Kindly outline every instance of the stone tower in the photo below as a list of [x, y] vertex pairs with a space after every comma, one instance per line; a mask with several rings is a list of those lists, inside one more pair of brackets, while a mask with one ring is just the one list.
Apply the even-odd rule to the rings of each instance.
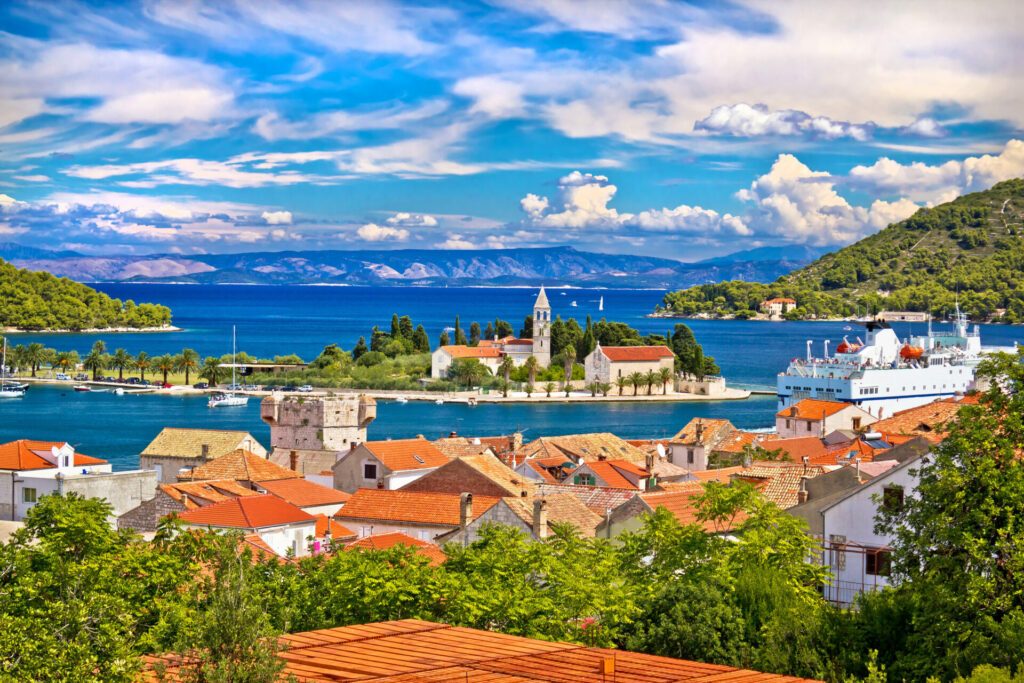
[[340, 455], [347, 452], [357, 444], [366, 441], [368, 425], [376, 418], [376, 401], [367, 396], [301, 396], [274, 394], [261, 401], [261, 418], [271, 426], [271, 450], [269, 460], [302, 473], [320, 473], [331, 468]]
[[532, 351], [540, 366], [546, 368], [550, 365], [551, 355], [550, 318], [551, 308], [543, 286], [542, 286], [533, 307], [533, 346]]

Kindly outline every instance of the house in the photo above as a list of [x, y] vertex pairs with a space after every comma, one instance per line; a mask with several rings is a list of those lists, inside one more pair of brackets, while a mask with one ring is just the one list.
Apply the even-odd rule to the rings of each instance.
[[289, 479], [263, 480], [253, 483], [253, 488], [258, 492], [271, 494], [313, 515], [325, 515], [330, 518], [340, 509], [350, 497], [348, 493], [331, 488], [300, 478], [287, 478]]
[[[738, 681], [764, 683], [800, 683], [805, 679], [756, 672], [725, 665], [708, 664], [607, 648], [590, 647], [580, 644], [547, 641], [412, 619], [332, 628], [280, 637], [279, 656], [285, 664], [281, 676], [313, 681], [348, 681], [355, 683], [414, 681], [442, 683], [457, 681], [519, 683], [542, 680], [581, 683], [710, 683], [714, 681]], [[144, 665], [150, 678], [160, 671], [164, 677], [180, 678], [182, 661], [178, 655], [146, 656]]]
[[440, 451], [450, 458], [455, 458], [488, 454], [492, 456], [496, 455], [491, 445], [485, 443], [479, 438], [458, 437], [454, 432], [449, 437], [439, 438], [432, 442]]
[[823, 437], [836, 430], [862, 431], [878, 419], [859, 407], [849, 403], [806, 398], [776, 413], [776, 431], [781, 438], [812, 436]]
[[241, 482], [248, 486], [262, 481], [301, 478], [300, 474], [294, 471], [280, 466], [261, 456], [245, 450], [235, 450], [212, 460], [191, 470], [186, 470], [179, 473], [179, 481], [230, 480]]
[[117, 522], [118, 529], [131, 529], [140, 533], [155, 532], [162, 520], [170, 515], [243, 496], [256, 496], [260, 493], [234, 480], [226, 479], [166, 484], [159, 484], [153, 497], [119, 516]]
[[164, 428], [146, 447], [140, 455], [140, 468], [156, 470], [159, 483], [172, 483], [176, 481], [179, 471], [183, 469], [191, 469], [230, 452], [241, 449], [263, 457], [267, 455], [266, 449], [248, 432], [236, 430], [199, 429], [183, 428]]
[[332, 465], [334, 488], [351, 493], [362, 488], [381, 488], [390, 490], [399, 489], [449, 462], [449, 458], [432, 443], [421, 436], [411, 439], [371, 441], [355, 445]]
[[731, 519], [719, 522], [699, 519], [697, 500], [703, 489], [703, 484], [692, 482], [675, 490], [644, 493], [633, 498], [608, 513], [596, 530], [597, 537], [612, 539], [623, 533], [637, 531], [643, 526], [646, 516], [654, 513], [657, 509], [662, 508], [670, 512], [681, 525], [698, 524], [709, 534], [727, 534], [735, 530], [748, 516], [741, 511]]
[[376, 400], [367, 396], [301, 396], [274, 394], [261, 400], [261, 419], [270, 426], [272, 450], [269, 459], [275, 463], [303, 474], [317, 475], [331, 468], [341, 454], [349, 451], [353, 445], [366, 441], [368, 425], [376, 418]]
[[467, 545], [479, 539], [481, 529], [488, 524], [502, 524], [521, 530], [534, 540], [540, 540], [551, 536], [551, 524], [564, 524], [574, 527], [583, 537], [593, 537], [602, 517], [591, 509], [576, 496], [566, 493], [533, 498], [502, 498], [494, 505], [474, 519], [439, 538], [440, 542]]
[[223, 531], [235, 530], [258, 535], [274, 553], [283, 557], [290, 553], [297, 557], [309, 554], [309, 547], [316, 534], [316, 517], [272, 495], [259, 495], [250, 497], [238, 497], [185, 511], [175, 515], [183, 525], [191, 528]]
[[907, 437], [921, 436], [934, 444], [943, 440], [946, 435], [942, 425], [954, 420], [961, 406], [965, 403], [973, 401], [975, 397], [966, 397], [959, 400], [953, 399], [944, 399], [920, 406], [896, 412], [892, 416], [876, 421], [872, 426], [872, 431], [888, 436], [896, 435]]
[[707, 470], [715, 460], [712, 456], [719, 445], [740, 431], [727, 420], [723, 419], [694, 418], [681, 430], [669, 440], [667, 456], [670, 463], [692, 470]]
[[563, 455], [529, 458], [523, 460], [514, 471], [529, 481], [536, 483], [541, 482], [555, 484], [564, 481], [575, 468], [577, 464]]
[[625, 489], [634, 488], [640, 491], [645, 491], [656, 487], [657, 477], [652, 473], [654, 457], [648, 455], [649, 464], [648, 468], [641, 467], [625, 460], [601, 460], [585, 462], [579, 465], [572, 473], [568, 480], [575, 485], [582, 485]]
[[514, 458], [517, 464], [528, 458], [552, 458], [561, 457], [576, 464], [586, 461], [605, 459], [625, 460], [637, 464], [647, 464], [647, 452], [608, 432], [600, 432], [549, 437], [541, 437], [526, 444], [515, 453]]
[[782, 297], [777, 297], [761, 302], [759, 307], [760, 311], [772, 319], [779, 319], [797, 307], [797, 303], [795, 299]]
[[151, 470], [113, 471], [109, 461], [79, 453], [68, 443], [22, 439], [0, 444], [0, 518], [15, 521], [23, 519], [42, 496], [55, 493], [61, 495], [76, 493], [84, 497], [104, 499], [112, 508], [111, 524], [117, 523], [115, 518], [156, 495], [157, 475]]
[[659, 377], [652, 390], [660, 388], [674, 392], [673, 382], [663, 383], [660, 372], [667, 370], [672, 374], [668, 376], [674, 378], [675, 370], [675, 353], [668, 347], [663, 345], [653, 346], [602, 346], [599, 342], [594, 350], [584, 359], [585, 379], [587, 383], [596, 382], [615, 384], [618, 379], [637, 373], [645, 375], [652, 372]]
[[489, 453], [488, 448], [488, 454], [462, 457], [454, 459], [401, 488], [403, 491], [448, 493], [458, 494], [468, 492], [477, 496], [500, 497], [524, 497], [532, 495], [535, 484], [522, 475], [515, 472]]
[[834, 578], [824, 589], [826, 599], [843, 606], [851, 605], [860, 593], [889, 585], [890, 558], [889, 549], [892, 539], [875, 531], [875, 521], [881, 507], [899, 509], [907, 498], [915, 494], [921, 462], [932, 446], [926, 438], [919, 438], [894, 448], [877, 461], [849, 466], [805, 483], [802, 503], [787, 512], [808, 521], [810, 533], [822, 541], [822, 562], [829, 567]]
[[499, 349], [493, 346], [481, 347], [473, 347], [462, 345], [445, 345], [438, 348], [431, 354], [431, 378], [440, 379], [449, 377], [452, 365], [458, 360], [467, 360], [474, 359], [480, 362], [492, 374], [496, 375], [504, 357], [504, 353]]
[[784, 510], [799, 504], [801, 485], [807, 479], [816, 477], [836, 467], [777, 461], [756, 461], [732, 475], [731, 481], [743, 481], [752, 485], [768, 500]]
[[437, 544], [415, 538], [401, 532], [392, 532], [370, 536], [348, 543], [344, 550], [380, 551], [387, 550], [397, 546], [404, 546], [410, 548], [418, 555], [425, 557], [431, 566], [440, 566], [447, 558], [444, 552]]
[[421, 540], [432, 541], [438, 537], [466, 525], [498, 502], [499, 498], [448, 493], [409, 492], [402, 490], [358, 489], [335, 516], [336, 520], [355, 531], [360, 538], [385, 533], [400, 532]]

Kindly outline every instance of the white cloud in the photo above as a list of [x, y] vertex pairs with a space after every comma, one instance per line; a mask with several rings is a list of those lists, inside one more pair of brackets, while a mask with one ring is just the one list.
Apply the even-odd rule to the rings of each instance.
[[[322, 184], [333, 182], [332, 178], [301, 173], [297, 171], [287, 170], [276, 172], [267, 172], [260, 170], [246, 170], [243, 162], [232, 160], [225, 162], [188, 158], [126, 164], [113, 164], [90, 166], [73, 166], [63, 172], [69, 176], [97, 180], [139, 175], [146, 176], [144, 181], [134, 181], [135, 187], [153, 187], [159, 185], [183, 184], [188, 185], [219, 185], [236, 188], [249, 188], [269, 186], [284, 186], [305, 183]], [[122, 181], [123, 185], [133, 181]]]
[[16, 179], [26, 182], [38, 183], [43, 182], [48, 182], [51, 180], [48, 176], [40, 174], [34, 174], [30, 175], [18, 175], [12, 176]]
[[373, 223], [369, 223], [362, 226], [356, 231], [358, 236], [362, 239], [369, 242], [392, 241], [404, 241], [408, 239], [410, 235], [409, 230], [384, 226]]
[[403, 212], [398, 212], [386, 219], [386, 223], [391, 226], [406, 227], [436, 227], [439, 223], [433, 216], [425, 214], [418, 214]]
[[274, 225], [291, 224], [293, 219], [291, 211], [265, 211], [261, 214], [261, 218], [269, 225]]
[[962, 193], [983, 190], [1003, 180], [1024, 176], [1024, 140], [1013, 139], [1007, 142], [1000, 154], [969, 157], [961, 161], [953, 160], [937, 165], [931, 165], [920, 162], [902, 164], [885, 157], [868, 166], [856, 166], [849, 173], [846, 180], [852, 187], [879, 195], [898, 195], [911, 197], [919, 201], [936, 203], [950, 200]]
[[347, 132], [369, 130], [401, 129], [412, 124], [435, 116], [445, 111], [448, 106], [447, 102], [438, 99], [422, 103], [412, 107], [398, 105], [382, 109], [361, 111], [333, 111], [323, 112], [304, 117], [298, 121], [288, 121], [283, 119], [276, 113], [269, 113], [259, 117], [253, 127], [254, 132], [269, 141], [285, 139], [308, 139], [328, 136]]
[[814, 172], [792, 155], [781, 154], [767, 173], [757, 178], [750, 187], [737, 193], [738, 198], [752, 204], [752, 210], [746, 218], [747, 225], [757, 234], [774, 236], [789, 242], [822, 245], [846, 244], [869, 234], [893, 221], [908, 217], [919, 207], [906, 198], [893, 203], [877, 200], [868, 209], [853, 206], [835, 191], [836, 179], [826, 172]]
[[43, 99], [26, 97], [12, 99], [0, 98], [0, 128], [16, 123], [41, 113], [44, 109], [44, 104]]
[[549, 32], [563, 30], [607, 34], [620, 38], [635, 39], [653, 37], [666, 34], [677, 35], [682, 22], [703, 17], [703, 12], [687, 3], [676, 3], [663, 0], [591, 0], [583, 4], [575, 0], [495, 0], [500, 4], [512, 10], [544, 19], [546, 23], [539, 25], [539, 30]]
[[870, 138], [874, 127], [873, 123], [856, 124], [834, 120], [821, 116], [816, 117], [798, 110], [771, 110], [764, 104], [741, 104], [716, 106], [708, 116], [695, 122], [695, 130], [740, 137], [808, 135], [812, 137], [830, 140], [841, 138], [850, 138], [860, 141]]
[[453, 88], [453, 93], [473, 100], [473, 104], [470, 109], [470, 113], [480, 113], [492, 118], [507, 118], [522, 115], [525, 111], [525, 105], [524, 98], [525, 88], [523, 84], [493, 76], [479, 76], [463, 79], [457, 82]]
[[723, 232], [744, 236], [753, 234], [742, 218], [728, 214], [720, 214], [714, 210], [682, 205], [672, 209], [649, 210], [640, 212], [631, 218], [627, 223], [648, 231], [679, 232], [702, 234], [713, 234]]
[[908, 134], [922, 137], [937, 138], [947, 136], [947, 131], [934, 118], [928, 117], [921, 117], [902, 129], [903, 132]]
[[449, 233], [447, 239], [437, 245], [437, 248], [443, 249], [460, 250], [471, 250], [477, 248], [475, 244], [464, 238], [460, 233]]

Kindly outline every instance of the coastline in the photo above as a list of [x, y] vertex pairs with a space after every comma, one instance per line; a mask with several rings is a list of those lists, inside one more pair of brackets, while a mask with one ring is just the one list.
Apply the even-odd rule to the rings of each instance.
[[176, 332], [184, 331], [183, 329], [170, 324], [166, 326], [137, 328], [127, 327], [97, 328], [85, 328], [77, 330], [65, 329], [54, 329], [28, 330], [8, 327], [0, 328], [0, 333], [5, 334], [70, 334], [141, 333]]

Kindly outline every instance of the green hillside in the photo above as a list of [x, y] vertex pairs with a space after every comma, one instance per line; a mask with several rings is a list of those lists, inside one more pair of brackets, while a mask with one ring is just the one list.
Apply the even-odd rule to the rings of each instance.
[[769, 284], [733, 281], [699, 286], [666, 294], [659, 312], [684, 316], [701, 315], [751, 317], [762, 300], [779, 296], [795, 298], [799, 307], [788, 316], [794, 318], [842, 317], [886, 310], [928, 311], [940, 317], [953, 309], [958, 294], [960, 305], [972, 319], [1024, 323], [1024, 179], [1014, 179], [929, 209], [922, 209], [911, 217], [843, 249], [826, 256]]
[[74, 330], [117, 327], [140, 328], [160, 327], [171, 323], [171, 310], [165, 306], [146, 303], [136, 305], [132, 300], [122, 302], [87, 286], [65, 278], [59, 278], [50, 274], [20, 269], [0, 259], [0, 328], [14, 328], [22, 330]]

